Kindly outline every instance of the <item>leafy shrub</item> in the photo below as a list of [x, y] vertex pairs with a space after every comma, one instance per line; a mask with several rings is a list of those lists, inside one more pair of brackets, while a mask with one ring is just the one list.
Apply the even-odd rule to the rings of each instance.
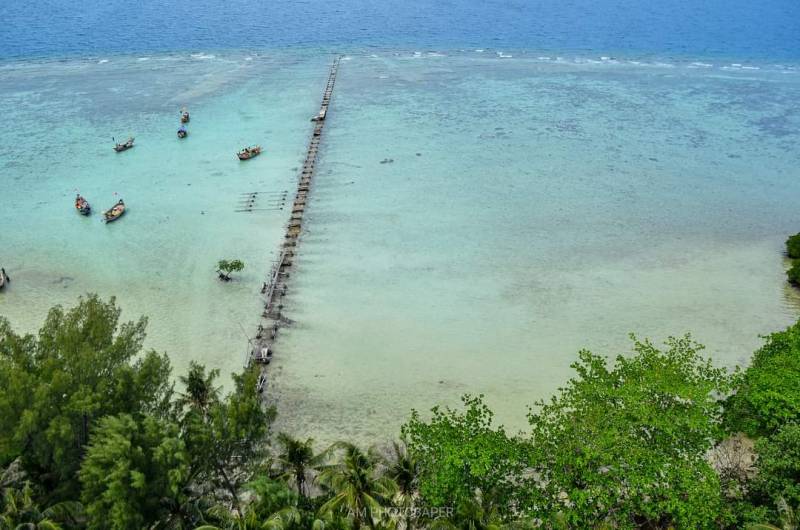
[[792, 507], [800, 505], [800, 425], [794, 424], [784, 425], [776, 434], [768, 438], [762, 438], [756, 442], [756, 450], [758, 454], [757, 466], [758, 472], [751, 485], [753, 495], [758, 503], [774, 507], [775, 511], [784, 502]]
[[224, 259], [219, 261], [217, 266], [220, 279], [227, 281], [231, 280], [230, 274], [234, 272], [239, 272], [243, 270], [245, 266], [243, 262], [237, 259], [231, 260], [226, 260]]
[[787, 272], [787, 276], [788, 280], [791, 284], [796, 286], [800, 286], [800, 260], [794, 261], [792, 266]]
[[786, 423], [800, 421], [800, 321], [782, 332], [774, 333], [767, 337], [765, 344], [753, 354], [751, 365], [741, 376], [734, 394], [726, 402], [726, 424], [730, 431], [741, 431], [751, 436], [766, 436], [773, 433]]
[[794, 235], [789, 237], [786, 242], [787, 255], [793, 259], [800, 259], [800, 233]]
[[532, 432], [532, 466], [535, 470], [535, 479], [530, 492], [533, 508], [539, 512], [560, 515], [566, 528], [598, 528], [600, 523], [609, 528], [715, 528], [722, 499], [719, 479], [705, 458], [713, 440], [718, 437], [722, 414], [721, 405], [715, 396], [730, 391], [730, 379], [725, 370], [715, 368], [699, 354], [702, 348], [688, 337], [670, 340], [663, 351], [648, 342], [635, 341], [633, 357], [618, 356], [611, 367], [605, 357], [582, 351], [578, 362], [573, 365], [577, 373], [550, 401], [540, 402], [538, 411], [532, 411], [529, 416]]

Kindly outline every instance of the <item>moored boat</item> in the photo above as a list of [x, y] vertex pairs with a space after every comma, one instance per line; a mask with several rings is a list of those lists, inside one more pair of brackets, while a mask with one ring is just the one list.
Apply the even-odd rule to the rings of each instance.
[[129, 137], [126, 141], [122, 143], [118, 143], [112, 138], [115, 142], [114, 150], [117, 152], [121, 152], [131, 148], [134, 146], [134, 137]]
[[125, 212], [126, 207], [124, 202], [121, 198], [117, 204], [108, 210], [103, 213], [104, 217], [104, 221], [107, 223], [112, 222], [120, 218]]
[[254, 145], [256, 146], [247, 147], [238, 152], [237, 155], [240, 160], [247, 160], [253, 158], [261, 153], [261, 147], [258, 145]]
[[184, 108], [181, 112], [181, 123], [188, 123], [190, 120], [190, 116], [188, 111]]
[[2, 289], [5, 287], [6, 283], [10, 283], [10, 279], [6, 273], [4, 268], [0, 268], [0, 289]]
[[91, 211], [91, 207], [88, 201], [79, 194], [75, 198], [75, 207], [78, 212], [83, 215], [89, 215]]
[[182, 139], [186, 137], [188, 134], [188, 132], [184, 126], [182, 126], [178, 129], [177, 134], [178, 138]]

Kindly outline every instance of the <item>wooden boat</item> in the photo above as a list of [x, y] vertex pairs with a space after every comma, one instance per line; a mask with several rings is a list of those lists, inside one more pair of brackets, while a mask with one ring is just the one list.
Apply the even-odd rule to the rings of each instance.
[[190, 121], [190, 117], [189, 112], [185, 109], [184, 108], [181, 112], [181, 123], [187, 123]]
[[10, 279], [6, 273], [4, 268], [0, 268], [0, 289], [2, 289], [5, 287], [6, 283], [10, 283]]
[[89, 215], [91, 212], [91, 207], [88, 201], [79, 194], [77, 194], [75, 202], [75, 207], [78, 212], [83, 215]]
[[116, 143], [114, 149], [117, 152], [121, 152], [131, 148], [134, 146], [134, 139], [133, 137], [129, 137], [125, 142], [121, 143]]
[[124, 213], [126, 208], [124, 202], [121, 198], [117, 204], [108, 210], [103, 213], [104, 217], [104, 221], [107, 223], [112, 222], [120, 218]]
[[182, 139], [184, 138], [188, 135], [188, 131], [182, 125], [177, 132], [177, 134], [178, 138]]
[[255, 146], [247, 147], [238, 152], [237, 155], [240, 160], [247, 160], [259, 155], [261, 152], [261, 147], [257, 145]]

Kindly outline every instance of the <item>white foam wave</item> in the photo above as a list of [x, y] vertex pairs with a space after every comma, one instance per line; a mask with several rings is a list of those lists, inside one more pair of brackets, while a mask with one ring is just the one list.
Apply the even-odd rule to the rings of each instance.
[[104, 64], [109, 62], [109, 60], [107, 59], [102, 59], [100, 60], [99, 60], [97, 64]]
[[210, 54], [198, 53], [196, 54], [191, 54], [191, 57], [195, 59], [202, 60], [207, 60], [214, 59], [216, 55]]

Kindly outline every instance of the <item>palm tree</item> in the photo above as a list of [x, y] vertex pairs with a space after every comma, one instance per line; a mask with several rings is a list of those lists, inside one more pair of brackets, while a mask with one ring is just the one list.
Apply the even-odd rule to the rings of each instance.
[[247, 506], [243, 513], [232, 511], [229, 507], [217, 505], [208, 510], [208, 514], [217, 524], [204, 524], [194, 530], [285, 530], [299, 528], [303, 520], [303, 514], [297, 505], [297, 496], [285, 484], [271, 480], [265, 477], [260, 477], [248, 485], [248, 490], [255, 494], [256, 498]]
[[298, 493], [304, 499], [307, 495], [306, 486], [309, 474], [313, 469], [321, 464], [327, 456], [326, 452], [315, 454], [313, 448], [313, 439], [310, 438], [302, 441], [284, 433], [280, 433], [277, 438], [282, 450], [276, 457], [275, 463], [282, 479], [290, 483], [294, 483]]
[[303, 513], [299, 506], [299, 497], [285, 483], [272, 480], [262, 475], [248, 484], [248, 490], [255, 494], [257, 498], [248, 506], [248, 511], [257, 515], [259, 519], [263, 521], [262, 528], [270, 530], [282, 530], [290, 528], [298, 528], [303, 521]]
[[56, 521], [76, 522], [82, 511], [81, 505], [76, 502], [67, 502], [59, 503], [42, 511], [34, 501], [30, 484], [26, 482], [21, 489], [8, 488], [4, 490], [0, 504], [1, 509], [0, 516], [0, 529], [51, 530], [62, 530], [61, 524]]
[[412, 526], [412, 519], [411, 515], [414, 504], [418, 486], [419, 464], [415, 457], [409, 453], [405, 444], [393, 440], [391, 447], [391, 455], [384, 462], [386, 467], [385, 475], [394, 481], [397, 487], [393, 500], [395, 506], [400, 509], [400, 519], [403, 523], [398, 527], [404, 530], [410, 530]]
[[220, 387], [215, 387], [214, 382], [220, 373], [218, 369], [213, 369], [206, 374], [204, 366], [192, 361], [186, 376], [180, 376], [179, 379], [186, 389], [185, 393], [180, 394], [177, 403], [181, 410], [187, 407], [199, 410], [205, 414], [211, 405], [219, 399]]
[[257, 516], [254, 511], [247, 510], [243, 515], [236, 511], [231, 511], [227, 506], [217, 505], [208, 510], [208, 515], [215, 520], [215, 524], [203, 524], [193, 530], [262, 530], [264, 524], [259, 521]]
[[375, 458], [365, 453], [353, 444], [341, 442], [332, 446], [330, 452], [341, 450], [341, 459], [336, 463], [320, 467], [319, 484], [332, 493], [333, 497], [320, 507], [319, 514], [322, 519], [345, 519], [350, 521], [354, 529], [375, 528], [382, 516], [382, 508], [387, 505], [397, 489], [397, 485], [387, 476], [379, 476], [375, 468]]
[[451, 517], [441, 517], [434, 520], [430, 527], [433, 530], [501, 530], [508, 527], [504, 526], [496, 506], [478, 489], [473, 497], [460, 502]]

